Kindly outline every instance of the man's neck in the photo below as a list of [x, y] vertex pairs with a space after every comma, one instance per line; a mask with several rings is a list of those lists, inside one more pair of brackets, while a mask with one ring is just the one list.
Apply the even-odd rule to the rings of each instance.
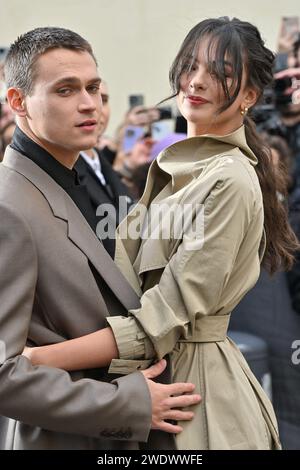
[[85, 154], [89, 157], [94, 160], [96, 157], [96, 153], [94, 149], [92, 147], [91, 149], [85, 150], [84, 151]]
[[25, 135], [49, 153], [60, 163], [64, 166], [69, 169], [73, 168], [79, 156], [79, 152], [76, 153], [72, 152], [68, 153], [65, 149], [61, 150], [49, 142], [45, 142], [41, 140], [32, 132], [30, 128], [22, 123], [18, 122], [19, 127]]

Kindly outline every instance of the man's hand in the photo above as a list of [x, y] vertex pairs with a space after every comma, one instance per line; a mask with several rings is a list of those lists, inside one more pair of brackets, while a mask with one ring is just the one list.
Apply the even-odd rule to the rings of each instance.
[[201, 401], [200, 395], [195, 394], [191, 394], [195, 388], [194, 384], [190, 383], [175, 383], [166, 385], [164, 384], [155, 383], [152, 379], [160, 375], [166, 367], [166, 361], [163, 359], [157, 363], [142, 372], [146, 379], [150, 392], [152, 403], [152, 429], [158, 429], [170, 433], [176, 434], [182, 432], [182, 427], [165, 421], [166, 420], [184, 421], [193, 419], [194, 413], [190, 411], [182, 411], [177, 408], [183, 408], [197, 404]]

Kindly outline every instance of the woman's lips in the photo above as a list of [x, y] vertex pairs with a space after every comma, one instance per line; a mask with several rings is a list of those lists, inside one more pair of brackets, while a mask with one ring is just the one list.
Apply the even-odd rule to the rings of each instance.
[[191, 104], [199, 105], [203, 105], [204, 104], [209, 103], [209, 101], [199, 96], [189, 95], [187, 95], [186, 98]]

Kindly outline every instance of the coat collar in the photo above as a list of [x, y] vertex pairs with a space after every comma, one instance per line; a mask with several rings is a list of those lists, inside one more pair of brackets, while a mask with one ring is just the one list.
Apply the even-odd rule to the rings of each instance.
[[136, 217], [140, 217], [140, 206], [149, 208], [150, 203], [161, 190], [171, 181], [172, 183], [170, 190], [173, 193], [182, 188], [200, 174], [202, 170], [221, 155], [230, 153], [231, 157], [244, 155], [252, 165], [256, 165], [258, 162], [257, 158], [247, 144], [245, 134], [245, 128], [242, 126], [231, 134], [223, 136], [209, 135], [211, 134], [189, 138], [175, 143], [160, 153], [156, 160], [154, 160], [149, 171], [145, 190], [138, 204], [134, 207], [125, 221], [121, 222], [117, 231], [120, 239], [116, 246], [116, 253], [115, 258], [122, 272], [125, 273], [137, 292], [138, 292], [138, 286], [135, 279], [136, 275], [132, 266], [137, 256], [141, 243], [140, 239], [136, 240], [126, 236], [122, 236], [123, 230], [126, 235], [126, 224]]
[[220, 136], [209, 134], [189, 138], [175, 143], [160, 153], [157, 159], [157, 165], [166, 173], [172, 177], [173, 189], [178, 189], [188, 183], [194, 176], [198, 176], [202, 169], [222, 154], [230, 153], [231, 156], [243, 154], [253, 166], [257, 165], [258, 161], [256, 156], [247, 144], [244, 125], [232, 133], [224, 136]]
[[68, 225], [68, 238], [85, 254], [117, 297], [127, 310], [140, 307], [139, 300], [136, 294], [104, 248], [102, 244], [88, 224], [77, 207], [67, 193], [44, 171], [40, 168], [32, 161], [10, 147], [7, 147], [2, 164], [21, 174], [33, 184], [44, 196], [47, 200], [55, 217], [65, 220]]

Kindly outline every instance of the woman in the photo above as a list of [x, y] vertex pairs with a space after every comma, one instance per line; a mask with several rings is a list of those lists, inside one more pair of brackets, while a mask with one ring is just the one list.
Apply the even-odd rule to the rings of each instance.
[[[279, 268], [291, 266], [297, 241], [288, 224], [286, 215], [276, 196], [276, 182], [268, 152], [259, 139], [247, 112], [258, 100], [265, 86], [271, 82], [274, 56], [265, 46], [257, 29], [250, 24], [236, 19], [221, 18], [202, 21], [192, 29], [185, 39], [171, 68], [170, 79], [181, 113], [188, 121], [188, 139], [174, 144], [163, 152], [152, 165], [144, 194], [140, 203], [119, 226], [115, 259], [120, 268], [141, 296], [141, 308], [130, 312], [128, 317], [109, 317], [108, 321], [111, 327], [81, 338], [27, 352], [33, 362], [71, 369], [103, 366], [111, 363], [110, 372], [127, 373], [134, 369], [146, 367], [150, 360], [170, 355], [173, 381], [193, 381], [203, 401], [193, 409], [192, 420], [180, 423], [183, 431], [176, 436], [177, 448], [182, 449], [265, 449], [280, 448], [275, 416], [271, 405], [237, 348], [226, 336], [230, 313], [259, 277], [261, 258], [272, 273]], [[159, 210], [165, 209], [163, 223], [159, 224]], [[143, 225], [141, 236], [136, 236], [138, 224]], [[184, 213], [184, 223], [180, 224], [178, 213]], [[144, 206], [151, 209], [146, 217]]]

